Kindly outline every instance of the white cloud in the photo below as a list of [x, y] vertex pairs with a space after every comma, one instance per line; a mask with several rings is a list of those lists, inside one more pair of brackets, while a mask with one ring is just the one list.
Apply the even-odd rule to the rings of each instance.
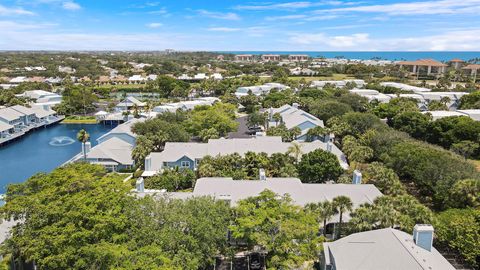
[[290, 42], [294, 44], [305, 45], [310, 45], [314, 44], [319, 45], [325, 45], [332, 48], [353, 48], [366, 43], [370, 41], [369, 38], [369, 34], [363, 33], [354, 34], [349, 36], [328, 36], [323, 33], [318, 33], [316, 34], [296, 34], [290, 37]]
[[307, 17], [307, 15], [299, 14], [295, 14], [297, 15], [293, 15], [275, 16], [270, 16], [265, 18], [265, 20], [270, 21], [286, 20], [290, 20], [303, 19]]
[[476, 13], [480, 12], [480, 0], [442, 0], [440, 1], [421, 1], [406, 3], [399, 3], [380, 5], [366, 5], [360, 6], [331, 9], [317, 10], [316, 13], [335, 12], [356, 12], [379, 13], [385, 13], [389, 15], [408, 15], [431, 14], [455, 14]]
[[330, 20], [335, 19], [339, 17], [338, 15], [321, 15], [317, 16], [310, 16], [306, 18], [305, 17], [305, 21], [317, 21]]
[[237, 32], [243, 30], [239, 28], [222, 27], [211, 27], [207, 29], [208, 31], [219, 32]]
[[178, 34], [97, 34], [75, 33], [53, 33], [43, 34], [36, 31], [32, 31], [27, 35], [23, 32], [10, 32], [2, 33], [2, 39], [0, 39], [0, 49], [5, 50], [100, 50], [157, 50], [161, 48], [179, 48], [188, 44], [189, 37], [185, 37]]
[[26, 10], [22, 8], [17, 7], [13, 8], [6, 7], [2, 5], [0, 5], [0, 15], [2, 16], [6, 16], [25, 15], [35, 15], [35, 13]]
[[448, 31], [444, 33], [432, 35], [415, 37], [381, 38], [374, 38], [370, 35], [365, 33], [360, 33], [349, 35], [343, 35], [333, 36], [322, 33], [293, 33], [288, 40], [289, 46], [293, 46], [300, 50], [342, 50], [365, 51], [475, 51], [480, 50], [480, 29], [466, 29], [464, 30]]
[[265, 10], [294, 10], [319, 6], [329, 6], [346, 5], [350, 5], [360, 3], [358, 2], [354, 2], [332, 1], [320, 1], [316, 2], [302, 1], [296, 2], [274, 3], [255, 5], [239, 5], [234, 7], [235, 9], [242, 10], [258, 10], [256, 11]]
[[266, 22], [267, 21], [273, 21], [292, 20], [305, 21], [309, 22], [316, 21], [330, 20], [335, 19], [340, 17], [340, 16], [332, 14], [326, 15], [312, 15], [300, 14], [296, 14], [294, 15], [275, 16], [271, 16], [265, 17]]
[[449, 31], [441, 34], [414, 37], [408, 36], [393, 38], [376, 37], [370, 34], [360, 33], [349, 35], [329, 35], [325, 33], [297, 33], [289, 34], [286, 39], [267, 37], [273, 42], [265, 42], [263, 38], [252, 39], [250, 35], [260, 35], [270, 33], [271, 29], [262, 26], [246, 28], [234, 33], [240, 33], [235, 40], [227, 39], [215, 32], [203, 32], [196, 34], [168, 33], [134, 34], [96, 34], [56, 32], [50, 29], [38, 30], [33, 23], [21, 25], [2, 22], [0, 26], [2, 37], [0, 41], [0, 50], [136, 50], [156, 50], [164, 48], [174, 48], [180, 50], [278, 50], [345, 51], [474, 51], [480, 50], [480, 28]]
[[156, 23], [152, 23], [146, 24], [147, 27], [152, 28], [158, 28], [164, 25], [161, 23], [154, 22]]
[[160, 15], [164, 15], [168, 13], [167, 9], [164, 7], [158, 10], [155, 10], [147, 12], [149, 14]]
[[312, 7], [313, 3], [309, 2], [287, 2], [285, 3], [272, 4], [262, 5], [240, 5], [235, 7], [235, 9], [244, 10], [262, 10], [283, 9], [296, 9]]
[[0, 29], [2, 32], [5, 31], [18, 31], [36, 29], [51, 28], [49, 27], [57, 26], [57, 24], [47, 23], [22, 23], [14, 21], [0, 21]]
[[68, 2], [63, 2], [62, 4], [62, 8], [66, 10], [74, 11], [82, 9], [81, 8], [81, 7], [78, 3], [71, 1], [66, 1]]
[[242, 18], [235, 13], [229, 12], [225, 13], [219, 12], [215, 12], [204, 10], [197, 10], [197, 13], [201, 16], [207, 17], [210, 18], [226, 20], [239, 20]]
[[241, 32], [250, 37], [261, 37], [265, 35], [268, 32], [270, 28], [269, 27], [261, 26], [253, 26], [251, 27], [240, 28], [226, 27], [211, 27], [206, 29], [207, 31], [216, 32], [222, 32], [226, 33]]

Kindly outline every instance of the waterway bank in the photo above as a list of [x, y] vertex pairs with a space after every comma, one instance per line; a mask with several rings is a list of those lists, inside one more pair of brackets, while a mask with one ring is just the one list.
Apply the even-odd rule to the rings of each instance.
[[9, 183], [19, 183], [24, 181], [33, 175], [39, 172], [49, 172], [62, 164], [80, 152], [81, 148], [81, 144], [76, 139], [76, 135], [80, 129], [85, 129], [90, 135], [92, 146], [96, 145], [96, 139], [111, 130], [113, 126], [93, 124], [56, 124], [56, 125], [41, 129], [31, 132], [11, 143], [0, 147], [0, 193], [4, 193]]

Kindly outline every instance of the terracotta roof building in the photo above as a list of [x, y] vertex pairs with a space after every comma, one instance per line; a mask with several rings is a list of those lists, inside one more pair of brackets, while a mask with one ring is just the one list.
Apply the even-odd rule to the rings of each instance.
[[456, 58], [449, 61], [450, 65], [456, 69], [460, 69], [465, 62], [463, 60]]
[[470, 64], [462, 68], [463, 70], [470, 71], [470, 75], [475, 76], [478, 74], [478, 70], [480, 69], [480, 64]]
[[263, 62], [264, 61], [280, 61], [280, 55], [276, 54], [266, 54], [261, 56]]
[[405, 67], [411, 72], [416, 74], [421, 73], [425, 73], [429, 75], [441, 74], [445, 72], [448, 65], [445, 64], [441, 62], [431, 59], [419, 59], [421, 60], [411, 61], [402, 61], [397, 63], [401, 67]]
[[241, 55], [235, 55], [235, 61], [252, 61], [254, 60], [254, 56], [250, 54], [243, 54]]

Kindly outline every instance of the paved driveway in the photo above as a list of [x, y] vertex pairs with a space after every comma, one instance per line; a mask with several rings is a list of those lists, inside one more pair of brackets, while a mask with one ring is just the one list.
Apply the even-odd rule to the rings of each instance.
[[251, 136], [246, 133], [248, 130], [247, 124], [247, 120], [248, 116], [243, 116], [236, 119], [236, 120], [239, 124], [238, 129], [236, 132], [232, 132], [228, 134], [228, 138], [250, 138]]

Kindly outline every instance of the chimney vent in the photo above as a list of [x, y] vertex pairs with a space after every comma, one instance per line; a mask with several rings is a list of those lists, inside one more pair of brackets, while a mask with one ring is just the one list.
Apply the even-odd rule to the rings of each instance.
[[265, 171], [262, 167], [260, 170], [259, 168], [259, 180], [264, 181], [266, 181], [267, 180]]
[[424, 224], [418, 224], [414, 226], [413, 235], [413, 239], [415, 244], [420, 247], [428, 251], [431, 251], [433, 243], [434, 229], [432, 225]]
[[362, 184], [362, 175], [360, 171], [359, 170], [355, 170], [353, 173], [353, 177], [352, 184]]
[[328, 152], [332, 152], [332, 146], [331, 142], [328, 141], [326, 144], [326, 151]]
[[137, 179], [136, 184], [136, 188], [137, 192], [144, 192], [145, 188], [144, 190], [144, 179], [145, 178], [141, 177]]
[[84, 143], [86, 144], [82, 144], [83, 152], [85, 155], [89, 153], [91, 149], [91, 143], [89, 142]]
[[145, 158], [145, 162], [144, 167], [145, 165], [145, 171], [151, 171], [151, 157], [150, 155]]
[[329, 135], [329, 141], [332, 142], [334, 141], [335, 137], [336, 136], [332, 133], [330, 134]]

